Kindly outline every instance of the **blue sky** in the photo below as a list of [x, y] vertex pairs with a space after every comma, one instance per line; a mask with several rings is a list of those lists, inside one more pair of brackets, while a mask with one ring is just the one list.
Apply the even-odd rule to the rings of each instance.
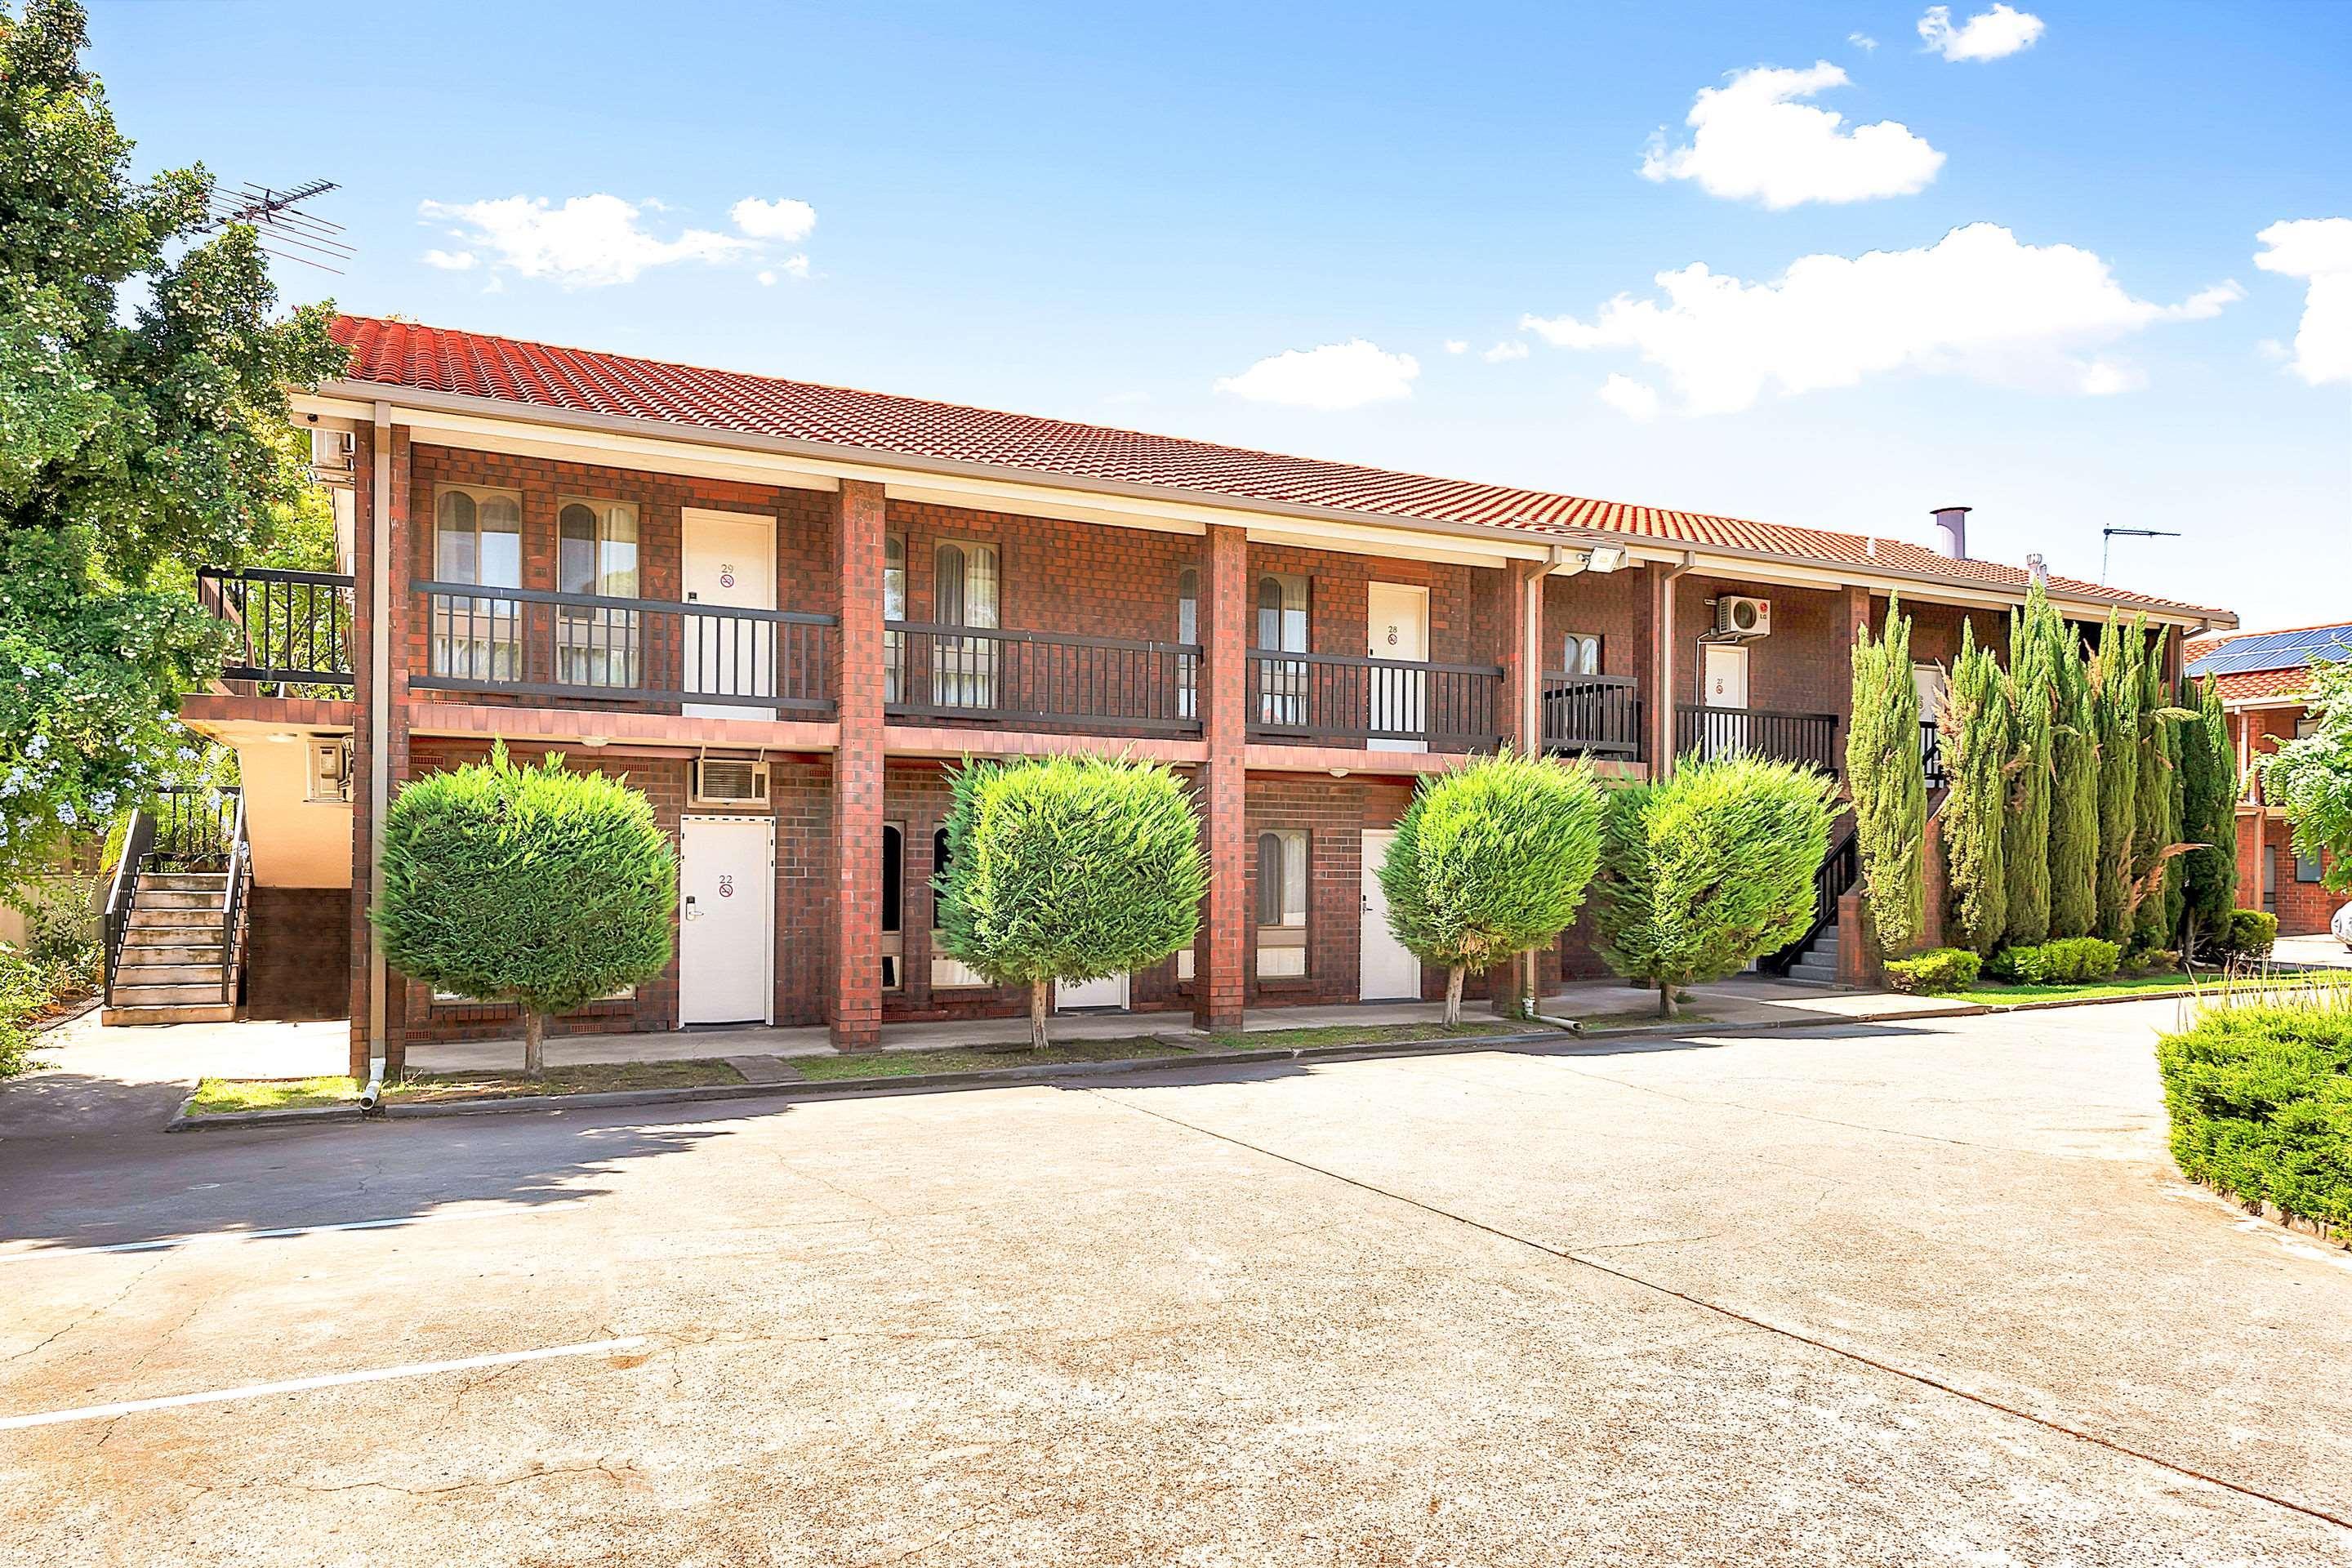
[[1972, 552], [2095, 577], [2103, 524], [2181, 530], [2185, 539], [2116, 542], [2113, 580], [2286, 625], [2352, 615], [2352, 14], [2336, 5], [1954, 5], [1939, 27], [1921, 4], [1347, 7], [872, 6], [156, 5], [97, 3], [94, 58], [145, 168], [201, 158], [229, 179], [341, 181], [314, 210], [348, 226], [361, 253], [341, 278], [284, 266], [287, 289], [367, 312], [1655, 505], [1931, 540], [1930, 506], [1973, 504]]

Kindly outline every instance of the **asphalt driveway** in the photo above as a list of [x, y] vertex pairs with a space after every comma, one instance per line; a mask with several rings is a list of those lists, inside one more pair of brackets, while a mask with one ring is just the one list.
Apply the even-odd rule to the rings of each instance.
[[0, 1562], [359, 1563], [2337, 1563], [2352, 1551], [2352, 1257], [2241, 1217], [2169, 1172], [2149, 1047], [2172, 1003], [1542, 1053], [1502, 1053], [1234, 1070], [664, 1117], [559, 1113], [318, 1130], [0, 1142]]

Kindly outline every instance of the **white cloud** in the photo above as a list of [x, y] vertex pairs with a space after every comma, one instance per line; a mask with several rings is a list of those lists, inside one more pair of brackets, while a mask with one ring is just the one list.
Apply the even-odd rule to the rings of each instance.
[[1769, 390], [1787, 395], [1848, 385], [1890, 373], [1961, 375], [1998, 384], [2092, 395], [2123, 391], [2137, 381], [2129, 367], [2086, 352], [2160, 321], [2208, 319], [2243, 292], [2233, 282], [2216, 285], [2169, 307], [2135, 298], [2116, 282], [2107, 261], [2074, 246], [2028, 246], [2000, 225], [1978, 224], [1954, 230], [1930, 247], [1801, 258], [1777, 279], [1753, 283], [1715, 273], [1702, 262], [1655, 275], [1663, 298], [1616, 297], [1590, 319], [1526, 317], [1521, 324], [1557, 347], [1581, 350], [1629, 349], [1664, 373], [1685, 414], [1717, 414], [1749, 409]]
[[1654, 418], [1660, 411], [1661, 400], [1658, 393], [1653, 386], [1613, 372], [1600, 388], [1599, 397], [1637, 422]]
[[468, 244], [493, 256], [494, 264], [527, 278], [547, 278], [569, 289], [630, 282], [649, 268], [683, 261], [724, 262], [754, 248], [755, 241], [688, 227], [673, 239], [660, 239], [639, 226], [640, 206], [606, 193], [569, 198], [560, 206], [526, 195], [460, 204], [425, 201], [419, 210], [423, 217], [453, 221]]
[[2284, 220], [2266, 227], [2255, 237], [2267, 249], [2254, 258], [2258, 268], [2306, 281], [2305, 301], [2289, 366], [2304, 380], [2315, 385], [2352, 381], [2352, 218]]
[[1899, 122], [1885, 121], [1846, 129], [1841, 113], [1797, 101], [1851, 82], [1843, 69], [1823, 60], [1805, 70], [1761, 67], [1733, 73], [1726, 86], [1700, 89], [1685, 121], [1695, 131], [1690, 143], [1669, 149], [1662, 130], [1645, 153], [1641, 173], [1651, 181], [1695, 180], [1712, 195], [1757, 200], [1778, 210], [1810, 202], [1841, 203], [1917, 193], [1933, 181], [1946, 156]]
[[762, 287], [772, 287], [778, 281], [777, 275], [772, 269], [764, 269], [756, 274], [756, 279]]
[[1258, 361], [1237, 376], [1218, 379], [1213, 388], [1252, 401], [1328, 410], [1351, 408], [1371, 403], [1410, 397], [1412, 383], [1421, 367], [1411, 354], [1387, 353], [1360, 338], [1304, 351], [1293, 350]]
[[2005, 3], [1995, 3], [1990, 11], [1972, 16], [1958, 28], [1951, 24], [1948, 5], [1929, 5], [1916, 26], [1928, 49], [1951, 61], [1986, 61], [2002, 58], [2032, 46], [2045, 31], [2045, 24], [2038, 16], [2016, 10]]
[[1465, 340], [1451, 339], [1444, 341], [1444, 351], [1449, 354], [1460, 354], [1466, 352], [1469, 345]]
[[803, 240], [816, 226], [816, 213], [813, 206], [800, 200], [782, 199], [772, 202], [748, 196], [737, 202], [730, 210], [730, 217], [741, 233], [758, 238], [790, 244]]
[[467, 251], [452, 252], [436, 248], [425, 251], [421, 258], [428, 266], [444, 270], [459, 271], [471, 269], [478, 263], [476, 256]]
[[1856, 30], [1849, 34], [1847, 41], [1851, 45], [1866, 52], [1875, 51], [1879, 42], [1874, 38]]
[[785, 258], [781, 265], [784, 273], [797, 279], [806, 279], [811, 274], [810, 258], [804, 254], [795, 254]]
[[1496, 343], [1483, 353], [1482, 358], [1488, 363], [1502, 363], [1528, 358], [1531, 350], [1524, 341], [1506, 340]]

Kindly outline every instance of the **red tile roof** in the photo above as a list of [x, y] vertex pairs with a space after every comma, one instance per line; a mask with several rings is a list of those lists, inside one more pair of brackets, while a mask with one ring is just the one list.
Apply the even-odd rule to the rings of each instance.
[[2307, 668], [2242, 672], [2216, 676], [2220, 695], [2225, 704], [2252, 701], [2268, 701], [2302, 693], [2310, 684], [2310, 671]]
[[[1591, 530], [1673, 544], [1727, 548], [1811, 563], [1879, 569], [2021, 590], [2028, 580], [2022, 569], [1986, 561], [1956, 561], [1908, 542], [1606, 501], [1522, 488], [1475, 483], [764, 376], [683, 365], [381, 319], [338, 317], [333, 335], [352, 350], [351, 381], [725, 431], [992, 466], [1037, 474], [1172, 489], [1242, 500], [1310, 506], [1419, 521], [1482, 525], [1546, 534]], [[2053, 589], [2073, 596], [2200, 615], [2226, 613], [2053, 576]]]

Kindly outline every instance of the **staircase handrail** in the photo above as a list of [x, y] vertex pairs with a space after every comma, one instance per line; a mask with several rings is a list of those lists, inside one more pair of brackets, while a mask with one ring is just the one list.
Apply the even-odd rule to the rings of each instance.
[[229, 847], [227, 874], [223, 904], [221, 997], [224, 1005], [233, 1004], [242, 954], [242, 917], [245, 903], [244, 891], [250, 876], [249, 848], [247, 837], [247, 797], [239, 791]]
[[1858, 832], [1851, 827], [1841, 837], [1835, 837], [1814, 875], [1814, 908], [1808, 928], [1801, 938], [1760, 961], [1759, 967], [1769, 973], [1785, 976], [1822, 932], [1837, 921], [1839, 899], [1860, 881]]
[[121, 851], [110, 888], [104, 916], [103, 998], [109, 1006], [112, 1005], [117, 973], [135, 898], [139, 868], [152, 846], [156, 826], [152, 813], [143, 807], [133, 809], [125, 829]]

